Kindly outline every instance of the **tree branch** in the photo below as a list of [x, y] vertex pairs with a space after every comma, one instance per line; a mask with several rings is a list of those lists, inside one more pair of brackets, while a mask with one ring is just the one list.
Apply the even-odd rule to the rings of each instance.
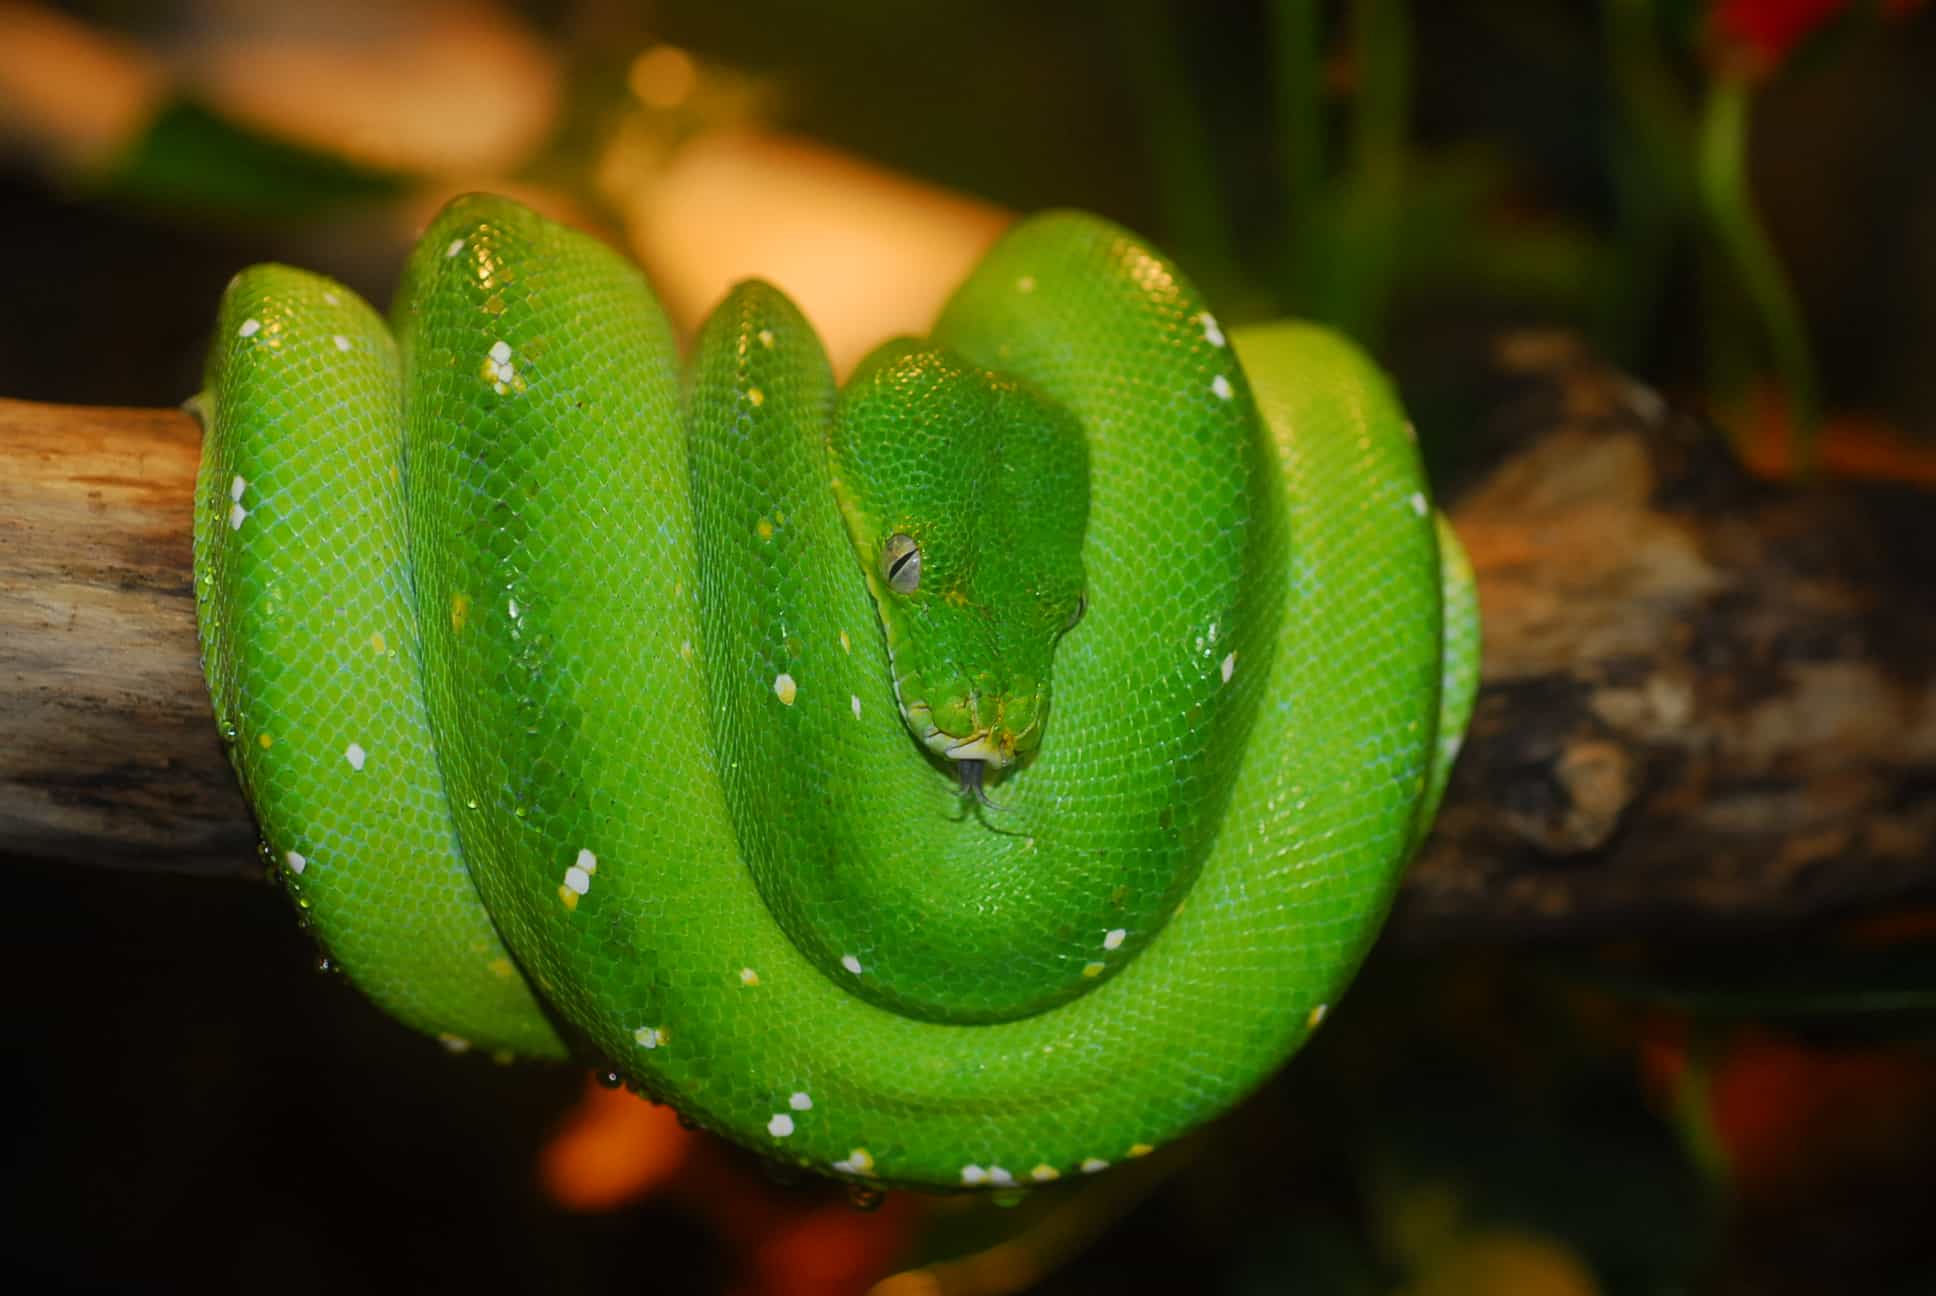
[[[1563, 338], [1522, 334], [1501, 344], [1495, 358], [1512, 380], [1488, 428], [1513, 444], [1482, 478], [1455, 492], [1453, 518], [1476, 563], [1486, 627], [1486, 662], [1478, 713], [1437, 828], [1403, 892], [1393, 931], [1404, 940], [1547, 938], [1683, 923], [1759, 925], [1936, 896], [1936, 600], [1929, 596], [1936, 546], [1930, 496], [1894, 486], [1776, 489], [1749, 480], [1711, 442]], [[182, 412], [59, 407], [0, 401], [0, 701], [11, 735], [0, 755], [0, 831], [20, 857], [196, 874], [259, 877], [251, 826], [210, 719], [195, 643], [188, 526], [199, 431]]]

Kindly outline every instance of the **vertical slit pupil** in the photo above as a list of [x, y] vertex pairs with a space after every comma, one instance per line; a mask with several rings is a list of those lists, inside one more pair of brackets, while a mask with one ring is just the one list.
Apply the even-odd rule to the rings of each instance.
[[890, 540], [887, 551], [889, 560], [886, 573], [890, 586], [901, 592], [912, 592], [918, 585], [920, 573], [920, 560], [919, 549], [909, 536], [898, 534]]

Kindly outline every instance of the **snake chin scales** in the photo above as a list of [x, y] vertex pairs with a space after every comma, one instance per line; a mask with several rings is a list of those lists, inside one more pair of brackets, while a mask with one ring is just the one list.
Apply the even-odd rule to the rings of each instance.
[[1170, 260], [1131, 232], [1079, 212], [1023, 220], [990, 249], [923, 338], [892, 339], [838, 385], [817, 335], [783, 292], [757, 280], [733, 288], [682, 352], [648, 282], [610, 248], [501, 198], [473, 194], [439, 213], [412, 253], [387, 320], [337, 282], [284, 266], [245, 269], [223, 295], [198, 408], [206, 433], [194, 515], [198, 622], [214, 712], [272, 863], [334, 963], [384, 1012], [458, 1050], [593, 1064], [764, 1156], [860, 1184], [1006, 1190], [1103, 1171], [1173, 1140], [1242, 1100], [1308, 1039], [1348, 985], [1436, 808], [1470, 714], [1480, 645], [1471, 570], [1431, 499], [1406, 418], [1383, 374], [1347, 341], [1305, 324], [1226, 327]]

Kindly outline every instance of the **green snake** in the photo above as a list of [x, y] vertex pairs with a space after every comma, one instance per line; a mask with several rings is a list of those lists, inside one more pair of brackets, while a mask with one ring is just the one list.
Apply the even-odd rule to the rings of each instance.
[[778, 1160], [865, 1185], [1013, 1188], [1098, 1170], [1176, 1139], [1253, 1090], [1315, 1030], [1364, 955], [1441, 795], [1473, 702], [1479, 636], [1471, 570], [1431, 504], [1410, 427], [1385, 377], [1350, 343], [1310, 325], [1225, 330], [1174, 264], [1134, 235], [1090, 215], [1051, 212], [1013, 226], [958, 289], [927, 338], [889, 340], [840, 387], [809, 321], [773, 286], [742, 283], [709, 316], [684, 360], [643, 275], [603, 244], [500, 198], [472, 195], [445, 208], [414, 249], [389, 323], [338, 283], [284, 266], [246, 269], [224, 294], [198, 412], [207, 430], [194, 519], [199, 626], [214, 709], [273, 863], [329, 957], [384, 1011], [462, 1051], [594, 1061], [698, 1124]]

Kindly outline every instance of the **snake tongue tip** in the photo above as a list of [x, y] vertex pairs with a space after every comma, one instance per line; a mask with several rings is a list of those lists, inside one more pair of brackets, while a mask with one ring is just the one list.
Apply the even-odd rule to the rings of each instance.
[[955, 766], [963, 796], [972, 796], [979, 804], [990, 809], [1001, 810], [1001, 806], [991, 801], [985, 794], [983, 783], [987, 762], [979, 759], [964, 759], [956, 762]]

